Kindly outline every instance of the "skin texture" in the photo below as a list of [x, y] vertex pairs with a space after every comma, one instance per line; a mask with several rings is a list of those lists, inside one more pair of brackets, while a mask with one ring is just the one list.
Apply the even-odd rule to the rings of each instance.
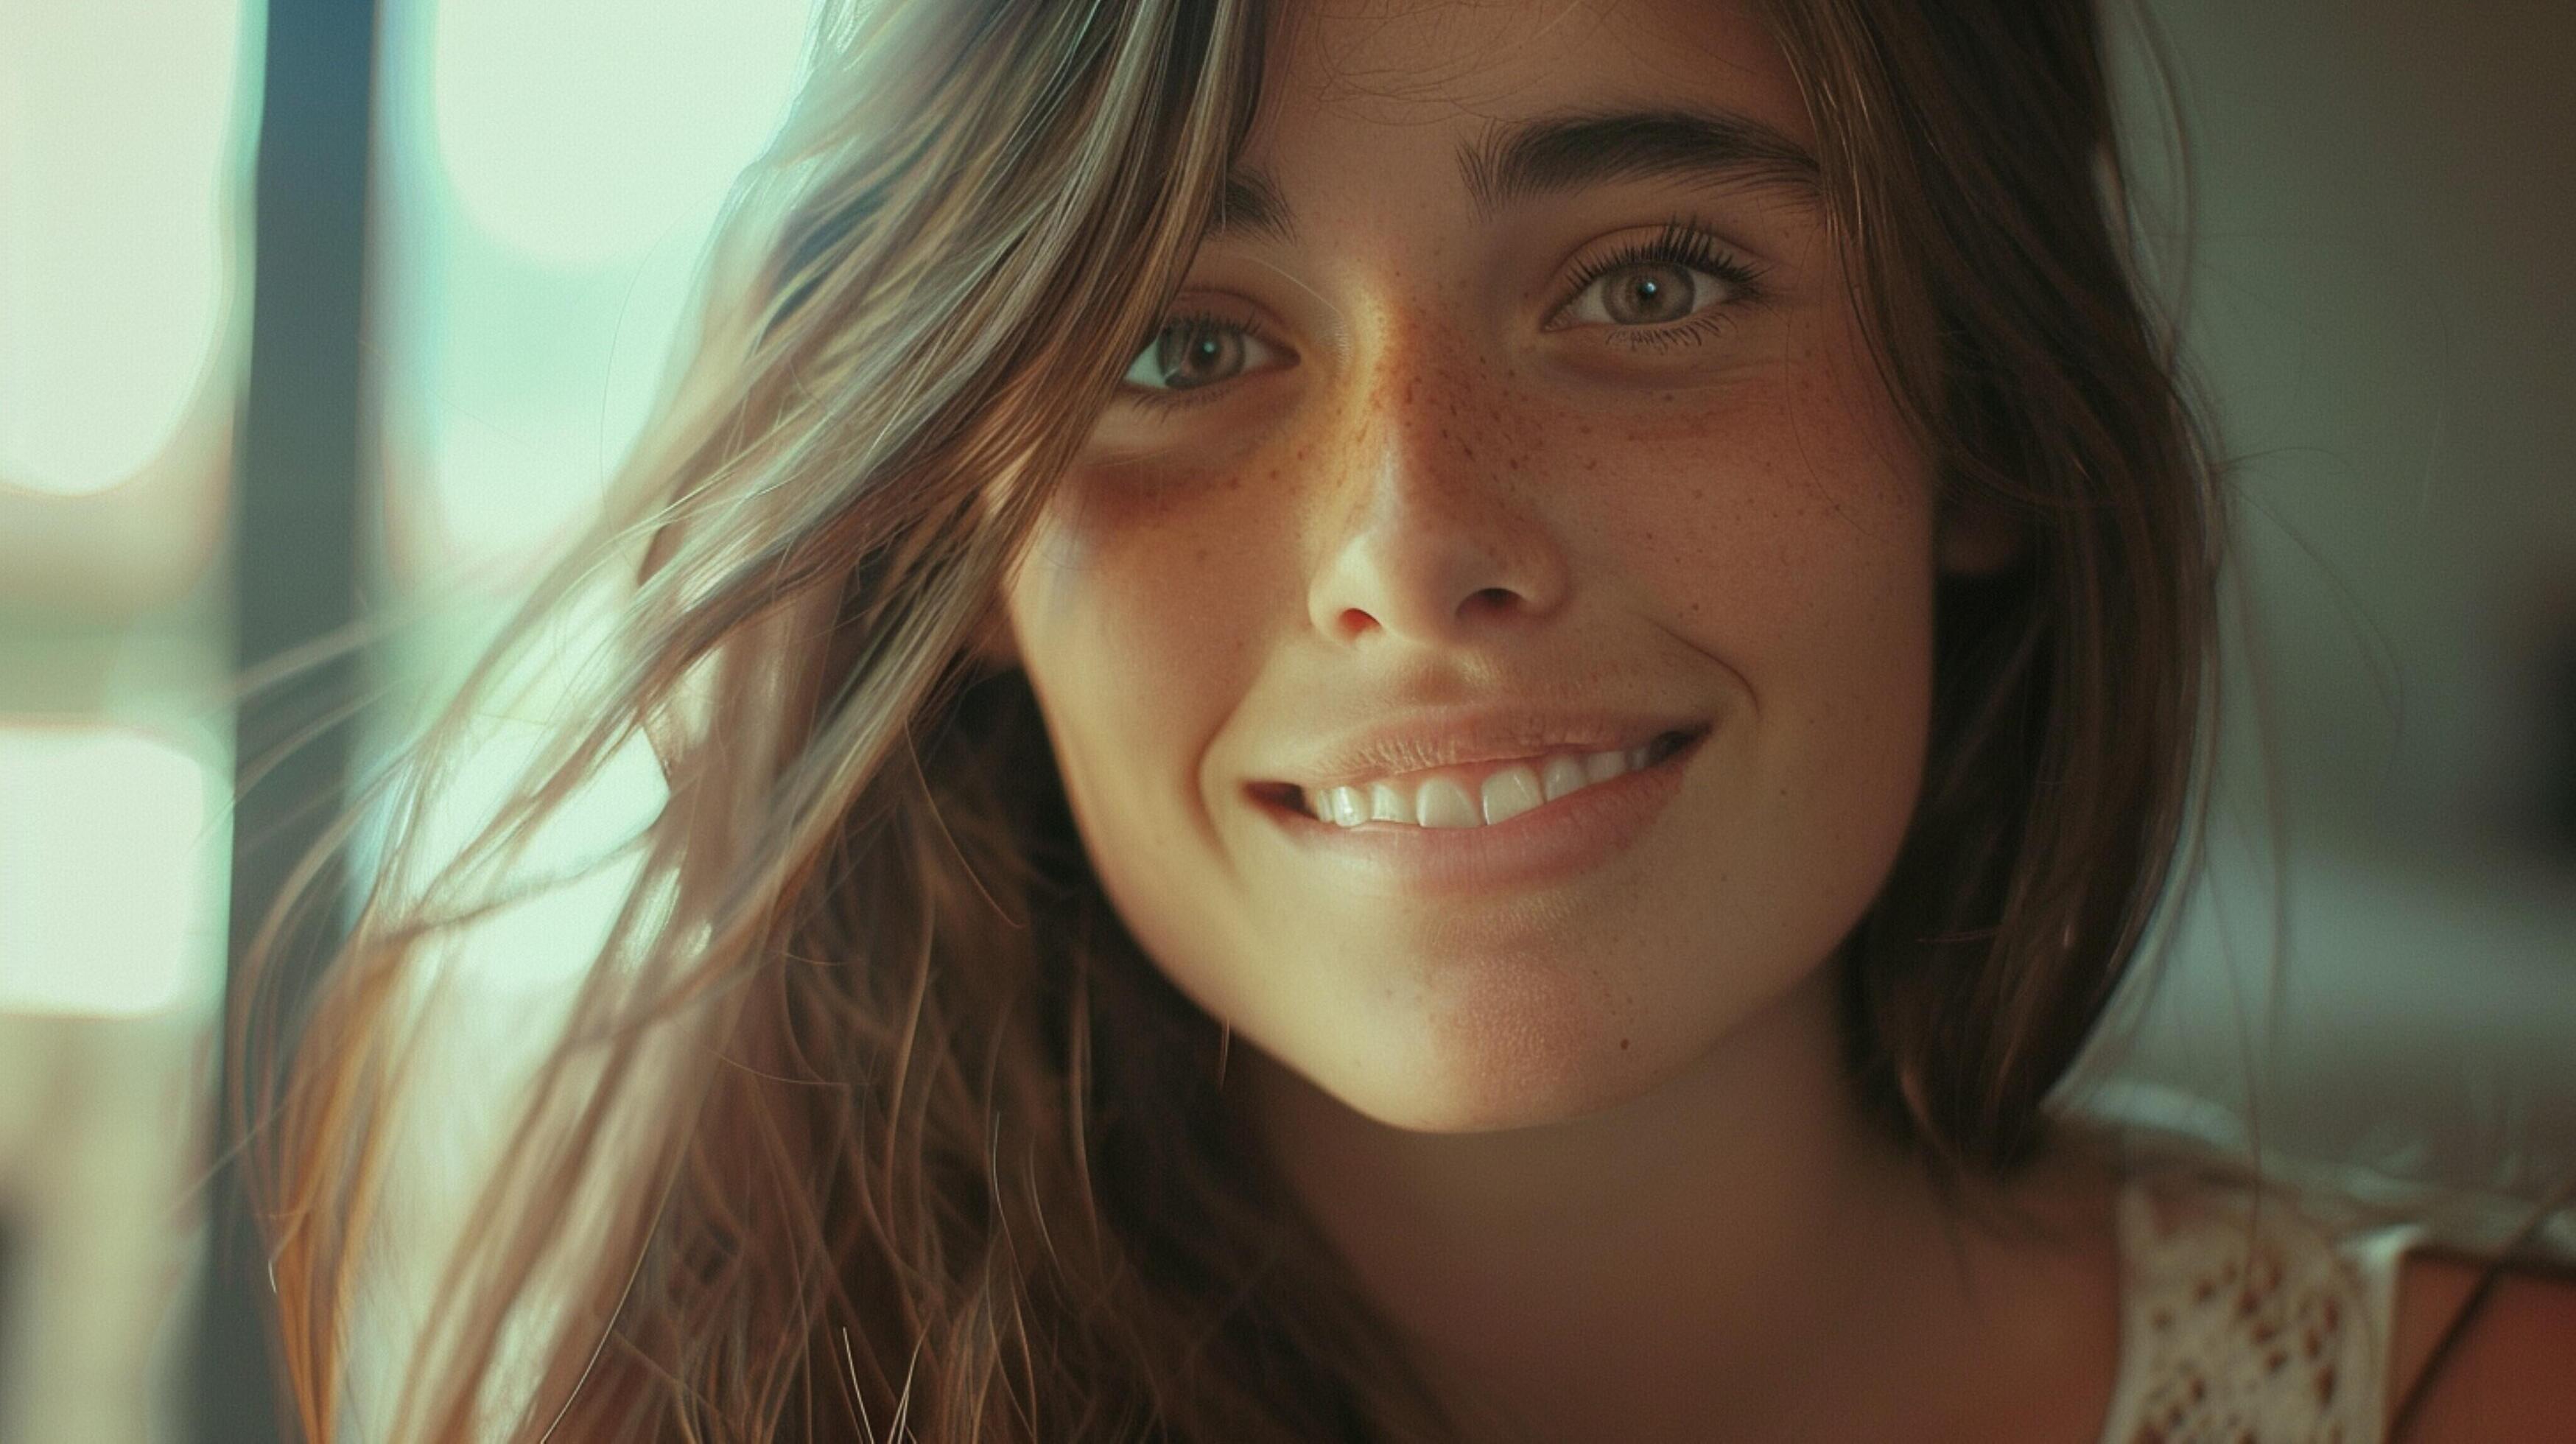
[[[1320, 5], [1292, 13], [1272, 47], [1262, 115], [1243, 157], [1294, 211], [1294, 235], [1212, 238], [1173, 308], [1248, 328], [1240, 367], [1175, 411], [1114, 403], [1009, 586], [1004, 656], [1028, 671], [1091, 862], [1147, 954], [1236, 1037], [1234, 1093], [1297, 1190], [1488, 1438], [2081, 1437], [2099, 1421], [2116, 1341], [2106, 1196], [2096, 1175], [2045, 1167], [2015, 1192], [2046, 1238], [1961, 1231], [1912, 1166], [1864, 1126], [1837, 1068], [1830, 960], [1893, 864], [1924, 770], [1936, 577], [2009, 560], [2012, 540], [1987, 518], [1946, 512], [1876, 378], [1817, 204], [1773, 186], [1635, 177], [1478, 213], [1455, 156], [1494, 124], [1571, 108], [1730, 110], [1814, 144], [1785, 62], [1752, 17], [1726, 5], [1533, 3]], [[1480, 896], [1434, 898], [1327, 877], [1244, 792], [1356, 728], [1422, 707], [1522, 702], [1678, 713], [1715, 728], [1641, 843], [1572, 878]], [[1693, 277], [1694, 316], [1658, 327], [1615, 325], [1584, 269], [1683, 218], [1759, 276], [1749, 293]]]

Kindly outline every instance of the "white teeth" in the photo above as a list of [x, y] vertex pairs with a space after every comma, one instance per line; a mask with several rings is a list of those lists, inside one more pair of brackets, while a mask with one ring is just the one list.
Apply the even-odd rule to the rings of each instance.
[[1349, 785], [1332, 788], [1327, 795], [1332, 820], [1345, 827], [1356, 826], [1367, 818], [1362, 797], [1358, 789]]
[[1559, 754], [1548, 759], [1544, 774], [1543, 793], [1545, 801], [1553, 801], [1585, 785], [1592, 780], [1586, 770], [1581, 758], [1570, 754]]
[[1438, 828], [1465, 828], [1499, 823], [1579, 790], [1646, 767], [1654, 754], [1653, 742], [1636, 748], [1583, 754], [1560, 753], [1547, 757], [1542, 765], [1516, 764], [1497, 770], [1481, 783], [1480, 796], [1452, 777], [1434, 777], [1411, 790], [1388, 781], [1333, 787], [1305, 795], [1315, 816], [1347, 828], [1374, 821]]
[[1481, 788], [1483, 820], [1488, 825], [1501, 822], [1530, 810], [1544, 801], [1538, 774], [1527, 765], [1515, 765], [1498, 771], [1487, 778]]
[[1418, 825], [1427, 828], [1464, 828], [1482, 825], [1484, 821], [1476, 802], [1461, 784], [1451, 779], [1434, 777], [1422, 784], [1417, 795]]

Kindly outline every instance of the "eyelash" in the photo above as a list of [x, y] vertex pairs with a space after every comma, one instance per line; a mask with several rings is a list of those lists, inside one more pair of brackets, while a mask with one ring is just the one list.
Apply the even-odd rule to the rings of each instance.
[[[1599, 279], [1627, 267], [1656, 263], [1680, 265], [1720, 278], [1734, 291], [1734, 296], [1685, 319], [1658, 327], [1613, 327], [1614, 343], [1636, 349], [1665, 350], [1704, 342], [1728, 324], [1727, 310], [1766, 298], [1760, 282], [1763, 271], [1728, 252], [1692, 217], [1675, 217], [1653, 238], [1632, 243], [1586, 263], [1548, 316], [1549, 327]], [[1211, 392], [1223, 394], [1223, 385], [1176, 390], [1126, 389], [1124, 399], [1151, 412], [1166, 413], [1205, 404]], [[1167, 315], [1156, 334], [1181, 327], [1237, 330], [1268, 345], [1278, 345], [1259, 328], [1239, 318], [1203, 310]]]
[[1622, 269], [1643, 264], [1674, 264], [1718, 277], [1734, 293], [1731, 299], [1714, 304], [1689, 317], [1657, 327], [1639, 326], [1611, 328], [1608, 341], [1630, 348], [1664, 350], [1677, 346], [1700, 344], [1725, 327], [1734, 308], [1765, 299], [1760, 270], [1723, 248], [1700, 223], [1689, 217], [1675, 217], [1653, 238], [1632, 243], [1583, 265], [1565, 297], [1548, 315], [1551, 324], [1577, 301], [1599, 279]]
[[[1269, 345], [1279, 345], [1260, 328], [1236, 316], [1202, 310], [1177, 312], [1167, 315], [1156, 330], [1156, 337], [1178, 328], [1235, 330]], [[1121, 388], [1121, 394], [1126, 400], [1151, 412], [1164, 413], [1204, 404], [1210, 397], [1204, 393], [1223, 393], [1224, 385], [1162, 391]]]

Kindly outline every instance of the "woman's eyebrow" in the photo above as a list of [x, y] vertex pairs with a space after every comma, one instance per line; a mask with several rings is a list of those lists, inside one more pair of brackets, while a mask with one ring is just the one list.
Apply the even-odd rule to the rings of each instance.
[[[1803, 145], [1766, 123], [1736, 111], [1660, 110], [1562, 112], [1497, 123], [1457, 153], [1460, 173], [1480, 221], [1517, 202], [1622, 180], [1655, 177], [1750, 185], [1782, 192], [1791, 199], [1813, 204], [1821, 195], [1819, 163]], [[1293, 238], [1296, 218], [1274, 182], [1258, 169], [1240, 167], [1228, 175], [1209, 237], [1255, 236], [1283, 242]]]

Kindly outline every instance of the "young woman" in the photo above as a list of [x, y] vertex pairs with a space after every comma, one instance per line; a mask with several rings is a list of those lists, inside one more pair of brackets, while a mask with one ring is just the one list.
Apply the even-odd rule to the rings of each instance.
[[[383, 1418], [400, 1438], [1428, 1440], [2349, 1439], [2540, 1438], [2576, 1419], [2576, 1290], [2512, 1273], [2462, 1328], [2472, 1266], [2401, 1258], [2402, 1236], [2338, 1237], [2288, 1204], [2136, 1169], [2044, 1106], [2131, 962], [2181, 845], [2204, 722], [2219, 509], [2166, 346], [2133, 292], [2099, 34], [2086, 5], [1778, 0], [941, 3], [837, 14], [796, 123], [745, 193], [694, 362], [601, 545], [642, 540], [609, 671], [515, 808], [455, 867], [391, 869], [318, 997], [269, 1140], [287, 1357], [310, 1434], [346, 1426], [353, 1283], [384, 1236], [374, 1206], [401, 1076], [406, 970], [622, 739], [649, 737], [670, 782], [630, 905], [587, 982]], [[596, 570], [585, 555], [531, 609], [528, 636]]]

